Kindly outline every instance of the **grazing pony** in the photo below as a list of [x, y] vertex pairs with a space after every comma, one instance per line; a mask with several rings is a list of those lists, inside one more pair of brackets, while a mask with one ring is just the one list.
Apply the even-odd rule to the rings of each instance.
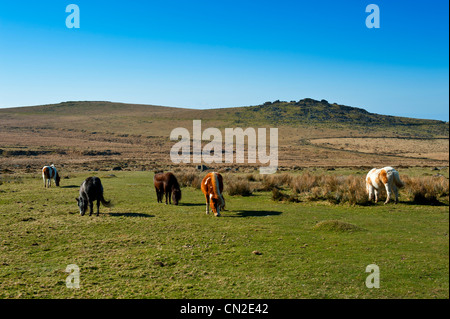
[[163, 197], [165, 193], [166, 206], [168, 203], [172, 204], [172, 200], [175, 205], [177, 205], [181, 199], [181, 193], [180, 186], [174, 174], [170, 172], [164, 173], [160, 172], [155, 174], [153, 179], [156, 192], [157, 198], [158, 203], [162, 203]]
[[56, 186], [59, 186], [60, 181], [60, 177], [53, 163], [51, 166], [44, 166], [42, 170], [42, 175], [44, 183], [44, 187], [50, 187], [51, 185], [51, 179], [54, 179]]
[[90, 210], [89, 216], [91, 216], [93, 212], [93, 202], [97, 199], [97, 216], [99, 216], [99, 212], [100, 202], [107, 207], [111, 207], [110, 201], [105, 201], [103, 194], [103, 187], [100, 178], [96, 177], [88, 177], [82, 184], [79, 192], [80, 196], [75, 200], [77, 200], [81, 216], [83, 216], [87, 210], [88, 206]]
[[369, 201], [371, 201], [374, 193], [375, 197], [375, 202], [379, 201], [378, 200], [378, 193], [380, 188], [384, 185], [387, 193], [387, 198], [384, 204], [386, 204], [390, 201], [392, 192], [393, 191], [395, 195], [395, 203], [398, 203], [398, 188], [404, 187], [404, 183], [400, 179], [398, 171], [391, 167], [385, 167], [380, 169], [373, 168], [366, 176], [366, 190], [369, 197]]
[[206, 175], [203, 179], [201, 185], [201, 189], [206, 199], [206, 214], [209, 214], [210, 205], [212, 210], [216, 217], [222, 216], [220, 214], [220, 210], [225, 208], [225, 201], [222, 194], [223, 192], [223, 179], [220, 173], [212, 172]]

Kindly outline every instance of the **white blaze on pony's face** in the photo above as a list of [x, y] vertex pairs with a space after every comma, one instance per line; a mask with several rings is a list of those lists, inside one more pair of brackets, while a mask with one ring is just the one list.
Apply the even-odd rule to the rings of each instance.
[[83, 216], [84, 216], [84, 215], [87, 210], [87, 204], [82, 197], [78, 197], [80, 198], [76, 198], [77, 202], [78, 202], [78, 206], [80, 211], [80, 215]]

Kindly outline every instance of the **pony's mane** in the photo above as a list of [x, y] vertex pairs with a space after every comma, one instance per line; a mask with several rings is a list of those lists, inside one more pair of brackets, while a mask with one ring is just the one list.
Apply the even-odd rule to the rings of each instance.
[[218, 195], [219, 199], [220, 199], [223, 206], [225, 205], [224, 200], [220, 191], [219, 183], [218, 180], [217, 173], [213, 172], [212, 173], [213, 177], [212, 180], [212, 184], [214, 193]]

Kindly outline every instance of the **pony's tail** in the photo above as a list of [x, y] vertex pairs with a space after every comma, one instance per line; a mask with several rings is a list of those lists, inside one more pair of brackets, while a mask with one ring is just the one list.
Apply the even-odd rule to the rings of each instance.
[[103, 205], [104, 206], [109, 208], [114, 206], [113, 205], [111, 202], [112, 201], [106, 201], [103, 196], [103, 194], [101, 194], [101, 196], [100, 200]]
[[221, 202], [221, 207], [224, 208], [225, 206], [225, 201], [220, 191], [219, 183], [218, 180], [217, 173], [214, 172], [212, 173], [214, 178], [212, 180], [212, 184], [214, 193], [217, 194]]
[[400, 179], [399, 174], [398, 172], [394, 172], [393, 176], [394, 178], [394, 184], [399, 188], [401, 188], [405, 186], [404, 182]]

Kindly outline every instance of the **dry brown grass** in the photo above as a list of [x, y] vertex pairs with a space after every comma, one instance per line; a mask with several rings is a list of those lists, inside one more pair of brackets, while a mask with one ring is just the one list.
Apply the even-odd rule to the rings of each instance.
[[176, 170], [175, 174], [179, 183], [181, 187], [191, 187], [197, 189], [201, 189], [201, 182], [205, 174], [199, 174], [199, 172], [194, 170]]
[[445, 161], [449, 161], [449, 144], [448, 139], [442, 138], [415, 139], [411, 138], [387, 138], [348, 137], [344, 138], [325, 138], [311, 139], [310, 142], [315, 145], [326, 148], [344, 150], [364, 153], [368, 154], [371, 153], [395, 155], [398, 155], [406, 157], [419, 157]]
[[293, 190], [298, 193], [303, 195], [307, 200], [312, 201], [325, 200], [333, 204], [348, 203], [352, 205], [364, 205], [368, 203], [368, 198], [365, 189], [365, 183], [363, 178], [354, 176], [316, 175], [312, 175], [307, 173], [299, 176], [294, 179], [292, 186]]
[[249, 182], [246, 178], [242, 177], [232, 177], [232, 175], [228, 174], [224, 176], [224, 183], [226, 186], [226, 192], [231, 196], [251, 196], [252, 194], [252, 189]]
[[255, 187], [260, 191], [272, 191], [276, 189], [280, 190], [281, 189], [289, 186], [292, 180], [293, 176], [289, 174], [285, 173], [281, 174], [265, 175], [263, 175], [259, 178], [259, 182], [257, 186]]
[[408, 200], [418, 204], [439, 204], [441, 199], [449, 201], [449, 180], [443, 176], [435, 176], [413, 177], [403, 176], [402, 179], [405, 184], [404, 192], [407, 194]]
[[296, 194], [291, 194], [289, 195], [284, 193], [277, 188], [274, 188], [272, 191], [272, 200], [277, 201], [281, 201], [294, 202], [296, 203], [301, 202]]

